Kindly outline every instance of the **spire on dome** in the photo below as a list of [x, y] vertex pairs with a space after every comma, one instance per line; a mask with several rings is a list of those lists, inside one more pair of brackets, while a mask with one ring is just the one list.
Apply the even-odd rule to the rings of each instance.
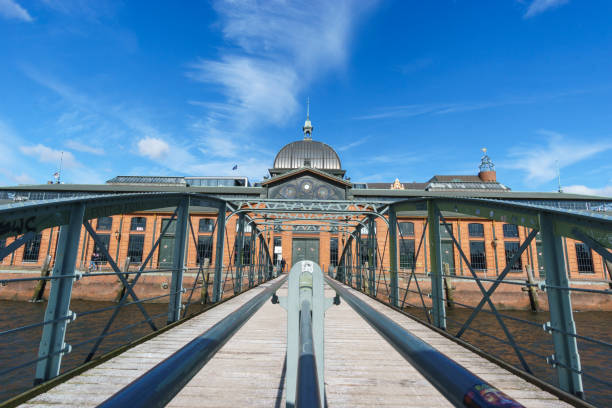
[[481, 162], [479, 166], [479, 170], [482, 172], [489, 171], [494, 171], [495, 167], [489, 156], [487, 154], [487, 149], [482, 147], [481, 151], [483, 152], [483, 156], [481, 158]]
[[304, 140], [310, 140], [312, 139], [312, 135], [313, 127], [309, 118], [309, 108], [310, 102], [308, 96], [307, 101], [307, 117], [305, 123], [303, 127], [304, 136]]

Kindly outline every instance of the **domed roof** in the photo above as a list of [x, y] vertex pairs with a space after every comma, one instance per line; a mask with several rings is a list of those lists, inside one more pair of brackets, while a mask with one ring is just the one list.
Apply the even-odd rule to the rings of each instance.
[[273, 168], [278, 169], [294, 169], [304, 167], [310, 167], [323, 170], [341, 170], [341, 163], [339, 157], [335, 151], [327, 144], [309, 139], [292, 142], [288, 144], [281, 149], [275, 158]]

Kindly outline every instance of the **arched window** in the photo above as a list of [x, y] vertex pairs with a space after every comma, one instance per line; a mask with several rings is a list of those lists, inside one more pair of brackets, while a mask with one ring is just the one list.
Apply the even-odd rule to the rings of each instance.
[[414, 223], [412, 222], [399, 222], [399, 228], [400, 236], [403, 237], [414, 236]]
[[110, 231], [112, 228], [112, 221], [113, 221], [112, 217], [99, 217], [97, 221], [97, 230], [100, 231]]
[[483, 224], [479, 223], [469, 223], [468, 226], [469, 236], [472, 237], [484, 237], [484, 229]]
[[144, 217], [134, 217], [131, 219], [130, 230], [133, 231], [144, 231], [146, 227], [146, 218]]
[[199, 220], [199, 232], [202, 233], [210, 233], [213, 231], [214, 225], [214, 219], [206, 218], [204, 218]]

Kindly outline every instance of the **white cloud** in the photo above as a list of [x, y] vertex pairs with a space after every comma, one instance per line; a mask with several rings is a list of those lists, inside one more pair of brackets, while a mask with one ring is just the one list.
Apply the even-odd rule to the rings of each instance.
[[168, 154], [170, 150], [168, 143], [161, 139], [153, 137], [146, 137], [137, 141], [138, 152], [142, 155], [151, 159], [158, 159], [162, 158]]
[[552, 8], [558, 7], [565, 4], [569, 2], [569, 0], [534, 0], [529, 6], [524, 16], [526, 18], [532, 17]]
[[189, 77], [197, 81], [218, 85], [223, 101], [194, 103], [208, 109], [203, 135], [204, 141], [212, 133], [225, 138], [231, 138], [240, 145], [254, 136], [244, 131], [252, 131], [254, 126], [270, 124], [279, 125], [285, 123], [297, 110], [301, 104], [297, 102], [297, 96], [316, 79], [329, 72], [343, 68], [350, 46], [351, 33], [360, 16], [375, 2], [371, 0], [356, 2], [345, 0], [330, 1], [318, 0], [306, 3], [297, 1], [277, 0], [262, 2], [251, 0], [219, 0], [213, 3], [219, 15], [221, 31], [230, 46], [221, 50], [219, 59], [200, 60], [190, 66]]
[[605, 186], [600, 188], [591, 188], [584, 185], [573, 185], [569, 186], [563, 187], [563, 191], [566, 193], [570, 193], [579, 194], [599, 196], [608, 197], [612, 197], [612, 185]]
[[59, 168], [60, 164], [60, 160], [63, 168], [73, 168], [81, 165], [76, 160], [71, 152], [67, 152], [53, 149], [47, 146], [40, 144], [30, 146], [21, 146], [20, 149], [23, 154], [35, 157], [40, 162], [54, 164]]
[[501, 163], [501, 167], [518, 169], [526, 172], [526, 177], [528, 181], [534, 182], [539, 184], [553, 180], [557, 175], [557, 164], [561, 169], [586, 159], [599, 153], [612, 149], [612, 141], [595, 141], [587, 143], [581, 140], [572, 140], [561, 134], [546, 130], [542, 130], [537, 133], [547, 138], [546, 145], [542, 146], [536, 145], [534, 140], [530, 145], [512, 149], [510, 152], [511, 161], [505, 163]]
[[369, 136], [368, 138], [367, 136], [362, 138], [348, 144], [339, 147], [335, 150], [341, 151], [345, 151], [363, 144], [369, 140]]
[[101, 148], [95, 147], [81, 142], [77, 140], [67, 140], [65, 144], [69, 148], [78, 151], [89, 153], [97, 155], [104, 155], [104, 150]]
[[0, 0], [0, 15], [8, 19], [16, 19], [28, 22], [32, 22], [33, 20], [29, 12], [13, 0]]

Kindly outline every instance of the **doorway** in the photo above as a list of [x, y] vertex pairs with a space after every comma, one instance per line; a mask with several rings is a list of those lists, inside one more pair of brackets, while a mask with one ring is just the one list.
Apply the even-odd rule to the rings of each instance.
[[305, 260], [309, 260], [319, 264], [319, 239], [301, 238], [294, 238], [292, 242], [292, 265], [300, 261]]

